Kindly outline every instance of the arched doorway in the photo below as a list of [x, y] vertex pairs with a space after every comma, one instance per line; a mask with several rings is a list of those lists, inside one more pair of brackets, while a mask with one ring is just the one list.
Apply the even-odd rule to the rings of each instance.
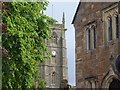
[[120, 80], [116, 79], [112, 79], [114, 80], [110, 83], [109, 88], [109, 90], [114, 90], [116, 88], [118, 90], [120, 90]]

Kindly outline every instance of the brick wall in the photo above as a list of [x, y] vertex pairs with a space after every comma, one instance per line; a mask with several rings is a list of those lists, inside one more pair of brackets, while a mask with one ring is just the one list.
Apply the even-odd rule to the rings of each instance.
[[[113, 4], [115, 3], [111, 2], [113, 3], [90, 2], [82, 2], [79, 7], [78, 12], [77, 10], [76, 15], [73, 25], [74, 23], [75, 31], [76, 49], [76, 80], [77, 88], [84, 88], [85, 85], [84, 80], [85, 82], [85, 78], [92, 77], [96, 77], [97, 87], [101, 87], [101, 83], [102, 83], [104, 77], [108, 72], [110, 68], [110, 60], [111, 54], [113, 55], [114, 59], [120, 54], [120, 39], [118, 40], [113, 41], [108, 44], [109, 45], [104, 45], [103, 36], [103, 28], [102, 11], [104, 9], [107, 7], [109, 7]], [[96, 21], [97, 26], [96, 27], [96, 35], [97, 33], [96, 40], [97, 45], [96, 49], [90, 51], [86, 51], [84, 47], [85, 47], [84, 42], [84, 28], [87, 23], [92, 22], [92, 21]]]

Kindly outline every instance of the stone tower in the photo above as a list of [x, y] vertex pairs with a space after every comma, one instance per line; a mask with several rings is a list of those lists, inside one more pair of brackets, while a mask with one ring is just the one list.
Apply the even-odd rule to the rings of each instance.
[[62, 23], [63, 24], [54, 24], [52, 27], [52, 37], [53, 37], [52, 39], [48, 41], [48, 40], [45, 41], [48, 47], [49, 47], [49, 51], [51, 54], [51, 58], [40, 65], [41, 69], [42, 78], [46, 81], [46, 88], [60, 88], [60, 84], [63, 79], [67, 79], [66, 80], [68, 79], [68, 71], [67, 60], [66, 47], [65, 32], [66, 31], [65, 26], [65, 21], [64, 14], [63, 12]]

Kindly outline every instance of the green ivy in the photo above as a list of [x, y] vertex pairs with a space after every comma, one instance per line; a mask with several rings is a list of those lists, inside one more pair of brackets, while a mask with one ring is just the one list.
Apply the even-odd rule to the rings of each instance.
[[3, 8], [3, 24], [4, 22], [7, 26], [7, 28], [6, 32], [2, 33], [2, 47], [6, 49], [8, 53], [7, 57], [3, 55], [2, 64], [2, 87], [8, 89], [17, 90], [18, 88], [21, 89], [25, 89], [25, 90], [34, 88], [36, 82], [38, 83], [38, 87], [40, 88], [44, 88], [45, 84], [45, 82], [41, 79], [39, 69], [38, 67], [40, 63], [41, 62], [45, 61], [48, 57], [44, 56], [48, 54], [47, 49], [47, 47], [44, 42], [45, 39], [49, 39], [51, 36], [50, 37], [51, 29], [50, 30], [51, 25], [56, 21], [51, 18], [43, 14], [43, 11], [46, 10], [48, 3], [47, 1], [43, 1], [41, 2], [4, 2], [2, 6], [6, 8]]

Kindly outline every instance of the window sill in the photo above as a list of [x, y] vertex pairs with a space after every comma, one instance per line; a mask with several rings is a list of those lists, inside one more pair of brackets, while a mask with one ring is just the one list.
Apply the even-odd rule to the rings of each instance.
[[90, 50], [86, 50], [86, 53], [91, 53], [91, 54], [95, 52], [96, 52], [96, 48]]
[[110, 45], [114, 45], [114, 40], [110, 40], [110, 42], [109, 40], [107, 44]]
[[119, 42], [120, 42], [120, 38], [117, 38], [117, 39], [109, 41], [107, 41], [104, 45], [105, 47], [113, 45]]

